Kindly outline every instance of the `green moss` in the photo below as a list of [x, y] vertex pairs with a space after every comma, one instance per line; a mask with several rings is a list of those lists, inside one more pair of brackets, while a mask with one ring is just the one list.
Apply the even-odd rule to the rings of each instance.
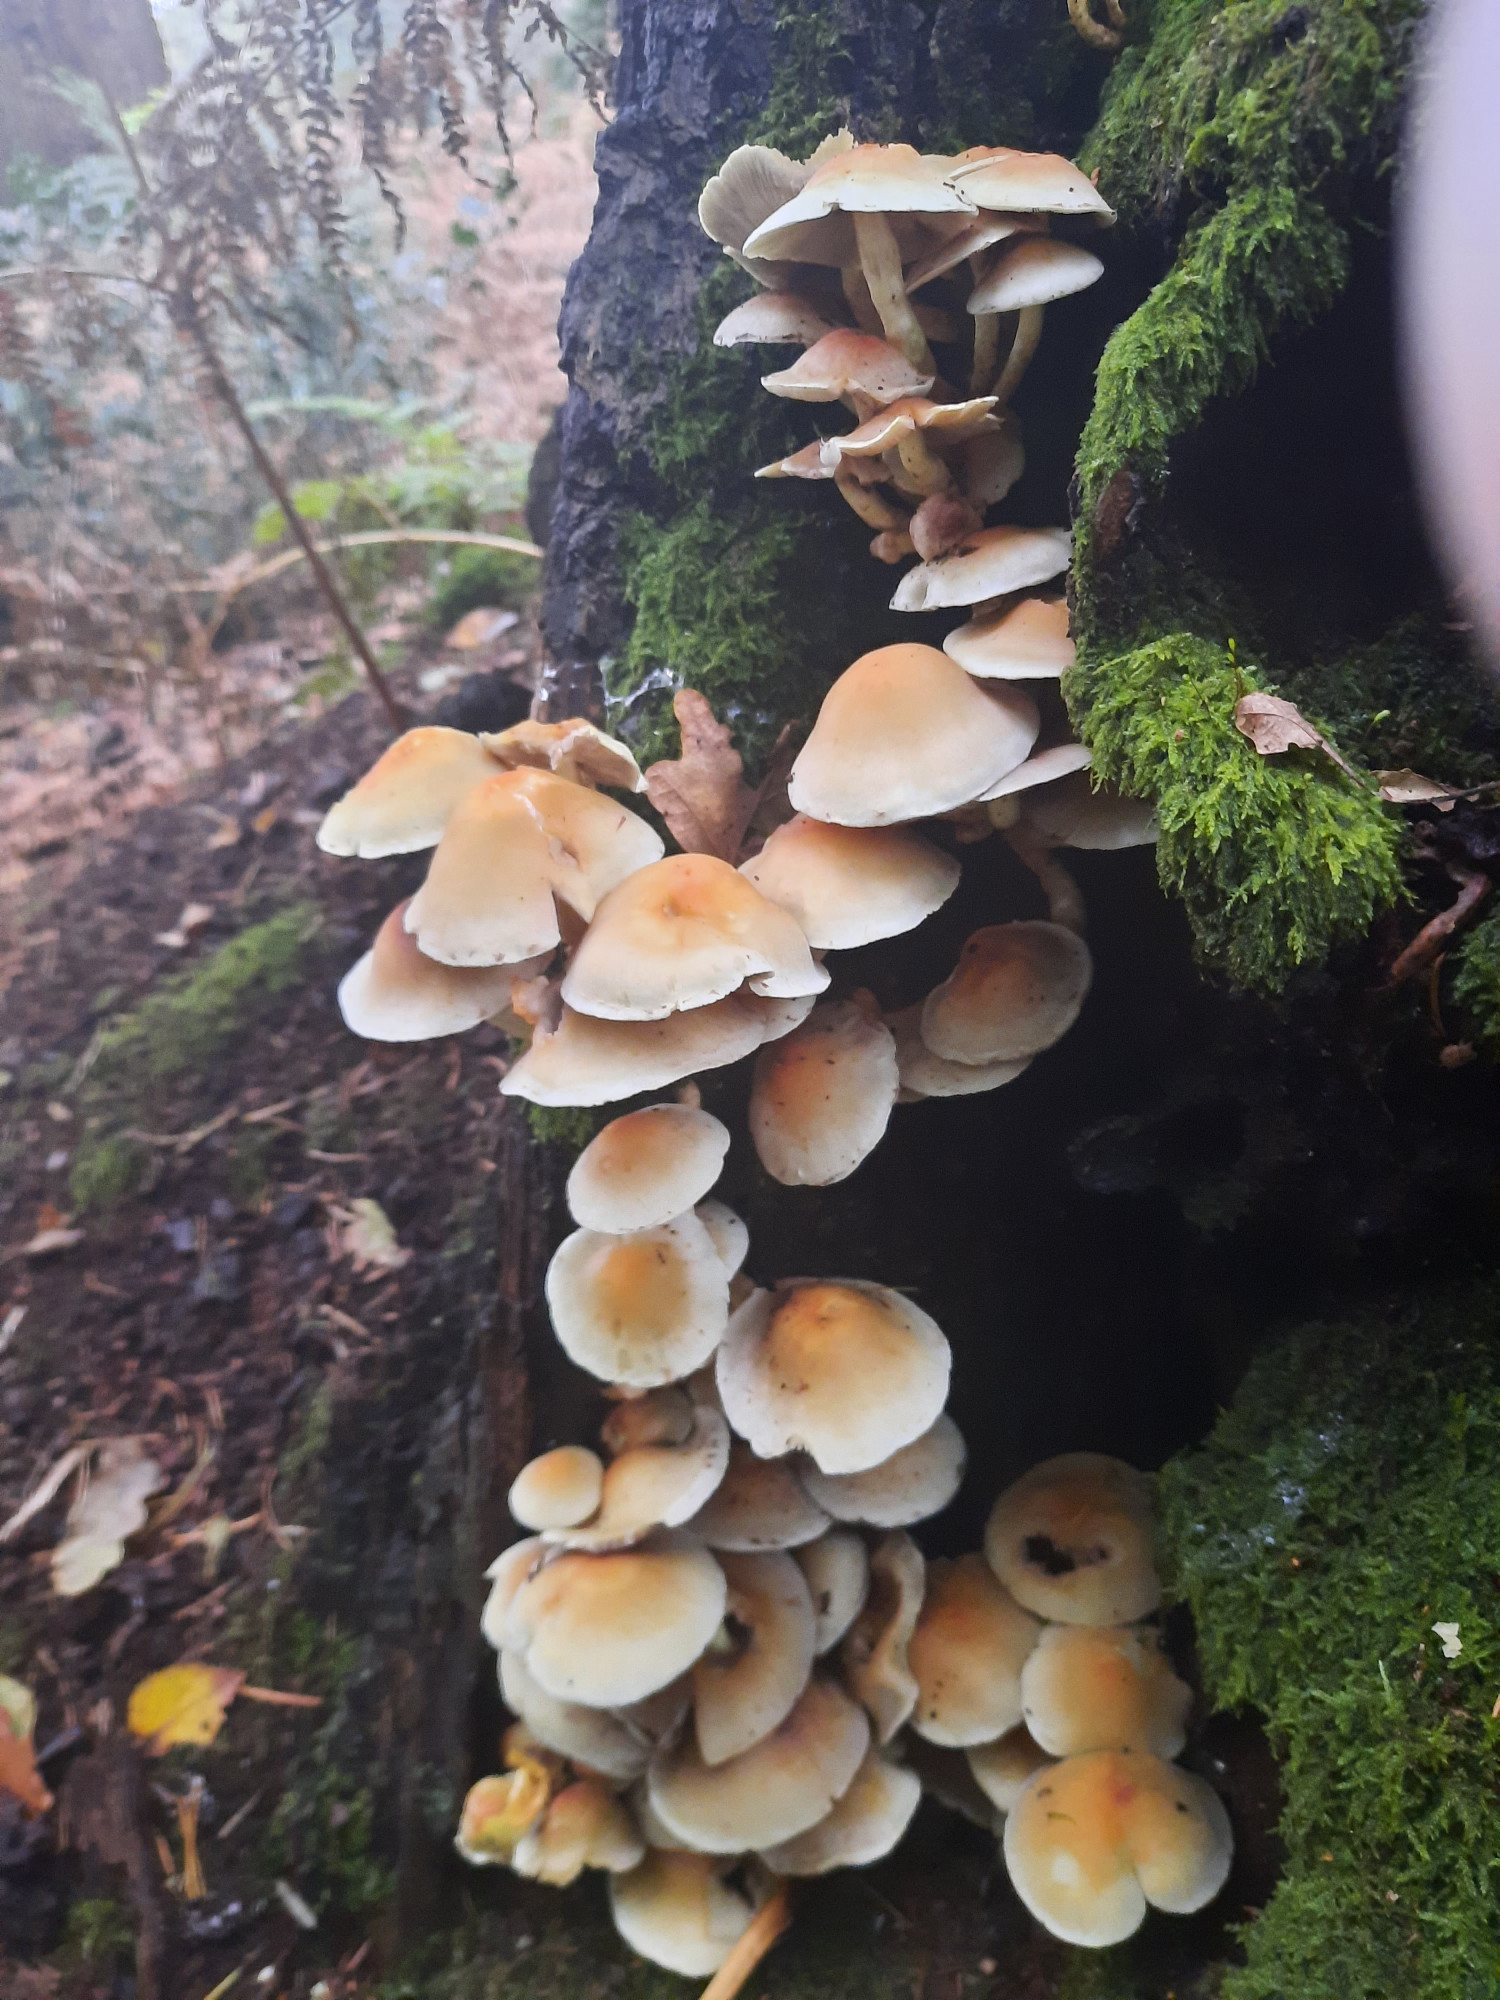
[[588, 1144], [608, 1117], [620, 1116], [620, 1106], [612, 1104], [603, 1111], [591, 1108], [547, 1107], [527, 1103], [525, 1108], [528, 1127], [532, 1137], [538, 1144], [554, 1146], [576, 1155]]
[[[1259, 1710], [1280, 1760], [1286, 1864], [1269, 1906], [1243, 1933], [1248, 1962], [1225, 1977], [1223, 2000], [1490, 2000], [1500, 1973], [1500, 1868], [1494, 1791], [1500, 1724], [1490, 1713], [1500, 1675], [1500, 1483], [1500, 1300], [1478, 1288], [1356, 1324], [1309, 1326], [1259, 1358], [1205, 1448], [1175, 1460], [1161, 1476], [1162, 1517], [1169, 1586], [1189, 1601], [1196, 1620], [1205, 1689], [1217, 1708]], [[1450, 1663], [1441, 1656], [1434, 1621], [1456, 1621], [1463, 1651]]]
[[521, 607], [535, 592], [537, 580], [536, 559], [500, 550], [461, 546], [447, 563], [447, 573], [436, 578], [423, 613], [430, 623], [444, 632], [469, 610], [482, 606]]
[[69, 1177], [70, 1200], [79, 1213], [107, 1212], [140, 1189], [151, 1166], [151, 1156], [141, 1145], [119, 1133], [85, 1131], [76, 1150]]
[[80, 1898], [70, 1903], [62, 1940], [58, 1948], [58, 1958], [66, 1966], [112, 1971], [117, 1962], [133, 1955], [135, 1929], [129, 1911], [113, 1898], [95, 1896]]
[[1500, 1056], [1500, 910], [1494, 910], [1473, 927], [1461, 943], [1453, 985], [1453, 998], [1465, 1016], [1474, 1038], [1493, 1055]]

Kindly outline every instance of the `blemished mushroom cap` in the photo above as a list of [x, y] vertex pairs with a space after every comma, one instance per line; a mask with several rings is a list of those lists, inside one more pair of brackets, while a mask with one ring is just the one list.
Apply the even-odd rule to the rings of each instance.
[[601, 1426], [601, 1441], [612, 1456], [643, 1445], [681, 1445], [692, 1434], [696, 1407], [686, 1388], [673, 1384], [642, 1392], [621, 1391]]
[[1136, 1626], [1105, 1627], [1046, 1625], [1021, 1674], [1021, 1693], [1025, 1721], [1034, 1740], [1050, 1754], [1062, 1757], [1103, 1749], [1143, 1751], [1171, 1761], [1184, 1747], [1193, 1691], [1175, 1675], [1155, 1630]]
[[941, 907], [958, 887], [960, 862], [905, 827], [855, 827], [827, 824], [800, 814], [772, 831], [760, 852], [739, 869], [764, 895], [794, 916], [814, 950], [850, 949], [910, 931]]
[[919, 1617], [925, 1589], [925, 1559], [910, 1535], [898, 1530], [883, 1535], [870, 1554], [870, 1586], [865, 1602], [842, 1643], [841, 1658], [847, 1686], [871, 1717], [876, 1742], [887, 1745], [912, 1717], [921, 1691], [909, 1659], [909, 1645]]
[[644, 778], [630, 748], [583, 718], [569, 718], [550, 723], [527, 719], [499, 733], [481, 733], [479, 739], [489, 755], [505, 768], [543, 768], [572, 782], [587, 786], [606, 786], [631, 792], [644, 790]]
[[565, 1552], [533, 1574], [513, 1596], [504, 1623], [506, 1648], [515, 1647], [532, 1679], [558, 1699], [611, 1709], [640, 1700], [678, 1678], [708, 1645], [721, 1624], [728, 1594], [723, 1571], [709, 1551], [683, 1537], [664, 1537], [654, 1542], [607, 1554]]
[[798, 1548], [822, 1535], [828, 1526], [828, 1515], [811, 1499], [789, 1458], [760, 1458], [742, 1440], [736, 1439], [731, 1447], [728, 1472], [715, 1493], [689, 1525], [693, 1533], [715, 1550], [735, 1553]]
[[840, 1867], [866, 1866], [888, 1855], [901, 1840], [921, 1800], [922, 1787], [917, 1775], [871, 1747], [847, 1790], [828, 1815], [807, 1832], [761, 1852], [761, 1858], [777, 1875], [799, 1877], [820, 1875]]
[[890, 602], [893, 609], [912, 612], [975, 604], [1045, 582], [1067, 570], [1071, 553], [1071, 534], [1065, 529], [1006, 526], [983, 528], [965, 539], [954, 552], [913, 568], [903, 576]]
[[1232, 1836], [1223, 1804], [1205, 1781], [1163, 1760], [1139, 1754], [1105, 1751], [1069, 1758], [1038, 1773], [1023, 1790], [1006, 1819], [1003, 1849], [1011, 1882], [1024, 1904], [1047, 1929], [1068, 1943], [1097, 1947], [1120, 1943], [1139, 1927], [1149, 1903], [1176, 1915], [1204, 1908], [1225, 1884], [1232, 1856]]
[[539, 1536], [531, 1535], [509, 1546], [489, 1565], [484, 1574], [491, 1587], [481, 1613], [480, 1626], [482, 1635], [491, 1646], [498, 1650], [502, 1647], [505, 1621], [515, 1595], [534, 1570], [547, 1558], [549, 1551]]
[[821, 1657], [844, 1637], [865, 1603], [869, 1589], [869, 1553], [863, 1538], [850, 1528], [833, 1528], [796, 1550], [795, 1557], [807, 1580], [816, 1616], [815, 1653]]
[[928, 1431], [877, 1466], [860, 1473], [828, 1475], [809, 1465], [801, 1475], [812, 1498], [836, 1521], [861, 1523], [880, 1528], [904, 1527], [931, 1517], [949, 1504], [961, 1484], [967, 1456], [964, 1440], [954, 1420], [945, 1411]]
[[1047, 304], [1090, 287], [1103, 273], [1104, 265], [1098, 257], [1078, 246], [1050, 236], [1030, 235], [1020, 240], [1002, 254], [991, 271], [971, 292], [968, 302], [969, 314], [1002, 313]]
[[580, 1153], [568, 1177], [566, 1195], [569, 1211], [580, 1226], [603, 1233], [623, 1233], [664, 1223], [694, 1207], [717, 1181], [730, 1145], [730, 1133], [720, 1120], [700, 1108], [679, 1104], [658, 1104], [629, 1113], [605, 1125]]
[[559, 1887], [569, 1887], [588, 1866], [622, 1874], [636, 1867], [644, 1857], [645, 1846], [624, 1804], [597, 1777], [577, 1779], [554, 1797], [539, 1821], [518, 1841], [511, 1866], [518, 1875]]
[[465, 1032], [509, 1006], [515, 984], [545, 972], [550, 952], [514, 965], [454, 967], [426, 957], [405, 928], [405, 900], [385, 918], [370, 949], [347, 971], [338, 988], [338, 1006], [348, 1029], [368, 1040], [401, 1043]]
[[1023, 1724], [1018, 1724], [1001, 1737], [991, 1742], [970, 1747], [965, 1754], [971, 1774], [991, 1804], [1002, 1814], [1009, 1813], [1025, 1788], [1039, 1771], [1052, 1765], [1054, 1761], [1033, 1739]]
[[499, 773], [470, 790], [455, 807], [430, 862], [427, 877], [407, 909], [406, 924], [425, 954], [454, 965], [478, 965], [514, 961], [553, 950], [562, 937], [554, 896], [589, 923], [607, 892], [661, 855], [662, 840], [646, 822], [612, 798], [552, 774], [527, 767]]
[[1055, 782], [1088, 767], [1092, 761], [1092, 752], [1084, 745], [1075, 741], [1066, 741], [1035, 751], [1030, 758], [1000, 779], [984, 796], [984, 803]]
[[466, 1862], [476, 1866], [509, 1865], [522, 1838], [547, 1810], [548, 1786], [544, 1775], [534, 1770], [520, 1769], [481, 1778], [466, 1793], [454, 1842], [456, 1850]]
[[1065, 600], [1027, 597], [1005, 609], [978, 614], [944, 637], [943, 650], [967, 672], [977, 677], [1012, 680], [1059, 677], [1074, 664], [1075, 648], [1069, 634], [1069, 612]]
[[696, 1205], [694, 1212], [707, 1231], [724, 1266], [726, 1277], [732, 1280], [740, 1271], [748, 1254], [750, 1240], [748, 1227], [742, 1218], [723, 1201], [707, 1198]]
[[1035, 1648], [1041, 1627], [1001, 1586], [980, 1553], [930, 1564], [926, 1596], [908, 1650], [909, 1663], [920, 1688], [911, 1726], [925, 1739], [946, 1747], [963, 1748], [994, 1740], [1021, 1721], [1023, 1702], [1021, 1676], [1024, 1664]]
[[881, 406], [911, 395], [924, 396], [933, 388], [935, 377], [920, 372], [899, 349], [877, 336], [839, 327], [816, 342], [787, 368], [761, 377], [762, 386], [774, 395], [807, 402], [833, 402], [845, 397], [865, 397]]
[[780, 1552], [719, 1554], [729, 1586], [725, 1629], [690, 1669], [694, 1693], [694, 1725], [699, 1753], [706, 1766], [719, 1765], [751, 1748], [781, 1724], [808, 1685], [814, 1659], [815, 1613], [805, 1576], [790, 1555]]
[[1043, 227], [1033, 215], [981, 211], [903, 274], [908, 293], [913, 293], [991, 247], [1016, 235]]
[[806, 297], [790, 291], [759, 293], [730, 312], [714, 330], [713, 345], [726, 348], [755, 343], [793, 344], [806, 348], [836, 329]]
[[316, 835], [318, 847], [328, 853], [370, 859], [432, 847], [439, 839], [455, 806], [470, 790], [497, 771], [476, 735], [440, 726], [422, 726], [403, 733], [325, 816]]
[[687, 1978], [706, 1979], [720, 1968], [754, 1918], [761, 1897], [754, 1901], [724, 1879], [732, 1864], [715, 1855], [652, 1848], [637, 1869], [609, 1877], [609, 1897], [614, 1926], [629, 1947], [646, 1960]]
[[859, 1472], [881, 1463], [932, 1426], [946, 1402], [951, 1360], [948, 1344], [936, 1322], [901, 1294], [877, 1284], [855, 1280], [798, 1280], [781, 1283], [774, 1292], [758, 1290], [733, 1314], [715, 1362], [719, 1389], [730, 1425], [761, 1457], [774, 1458], [795, 1449], [805, 1450], [825, 1473]]
[[1002, 1087], [1023, 1073], [1030, 1063], [1031, 1057], [986, 1064], [948, 1062], [928, 1049], [920, 1034], [921, 1005], [917, 1005], [886, 1017], [895, 1040], [902, 1095], [902, 1101], [976, 1094]]
[[512, 1484], [508, 1495], [509, 1510], [520, 1525], [533, 1531], [571, 1528], [590, 1518], [599, 1506], [604, 1474], [603, 1464], [593, 1451], [576, 1445], [565, 1445], [551, 1450], [527, 1462]]
[[754, 230], [744, 245], [747, 255], [840, 267], [856, 256], [853, 226], [846, 218], [855, 213], [879, 213], [890, 219], [905, 256], [929, 245], [933, 235], [912, 227], [912, 219], [925, 217], [972, 218], [976, 205], [943, 180], [945, 164], [906, 145], [856, 145], [817, 166], [803, 186]]
[[1042, 920], [1023, 920], [982, 928], [967, 939], [954, 972], [929, 994], [921, 1010], [920, 1035], [932, 1052], [948, 1061], [987, 1064], [1027, 1059], [1054, 1045], [1075, 1023], [1091, 984], [1092, 960], [1086, 943], [1067, 927]]
[[957, 403], [937, 403], [917, 395], [903, 397], [875, 412], [850, 432], [825, 441], [824, 454], [836, 466], [845, 458], [876, 458], [895, 448], [900, 441], [919, 432], [926, 435], [935, 448], [954, 447], [980, 435], [998, 433], [1003, 421], [995, 415], [996, 399], [989, 395]]
[[824, 441], [816, 440], [811, 444], [757, 469], [753, 476], [758, 479], [787, 477], [814, 480], [828, 480], [834, 478], [837, 470], [836, 462], [826, 454]]
[[1160, 834], [1153, 805], [1147, 800], [1125, 797], [1109, 786], [1095, 786], [1085, 774], [1065, 778], [1026, 802], [1025, 821], [1053, 845], [1109, 852], [1154, 843]]
[[597, 1510], [583, 1522], [544, 1530], [544, 1540], [568, 1548], [604, 1550], [629, 1546], [659, 1528], [680, 1526], [698, 1512], [721, 1483], [728, 1463], [730, 1439], [727, 1423], [716, 1409], [702, 1404], [695, 1406], [693, 1432], [680, 1444], [642, 1445], [616, 1456], [602, 1475], [602, 1489]]
[[580, 1229], [564, 1240], [550, 1262], [544, 1285], [556, 1337], [571, 1360], [603, 1381], [648, 1389], [681, 1379], [709, 1359], [726, 1331], [729, 1314], [728, 1278], [711, 1236], [691, 1211], [655, 1228], [618, 1236]]
[[501, 1079], [500, 1092], [547, 1106], [598, 1106], [666, 1086], [692, 1074], [729, 1065], [798, 1025], [813, 1006], [811, 995], [794, 1000], [767, 999], [742, 989], [722, 1001], [654, 1021], [607, 1021], [563, 1007], [557, 1028], [549, 1033], [538, 1031], [530, 1047]]
[[795, 998], [818, 993], [827, 986], [829, 974], [813, 960], [805, 937], [793, 918], [762, 895], [728, 863], [710, 854], [674, 854], [638, 870], [602, 900], [562, 982], [563, 999], [574, 1010], [612, 1020], [651, 1020], [713, 1004], [748, 983], [752, 992], [769, 997]]
[[1071, 1453], [1044, 1461], [1023, 1475], [998, 1497], [985, 1528], [984, 1549], [991, 1567], [1016, 1600], [1042, 1619], [1066, 1624], [1113, 1625], [1132, 1623], [1158, 1608], [1162, 1597], [1152, 1552], [1151, 1484], [1147, 1476], [1118, 1459], [1094, 1453]]
[[763, 1048], [756, 1057], [748, 1111], [748, 1125], [758, 1157], [769, 1174], [783, 1185], [830, 1185], [850, 1176], [884, 1136], [899, 1085], [894, 1039], [875, 1010], [853, 999], [816, 1004], [807, 1020], [790, 1035]]
[[528, 1672], [520, 1655], [504, 1648], [499, 1652], [499, 1687], [506, 1706], [544, 1747], [617, 1783], [629, 1783], [643, 1773], [651, 1755], [650, 1745], [610, 1710], [557, 1699], [542, 1689]]
[[1111, 224], [1116, 216], [1091, 181], [1077, 166], [1059, 155], [994, 148], [950, 168], [949, 182], [980, 209], [1016, 213], [1042, 213], [1092, 216]]
[[676, 1837], [707, 1853], [733, 1853], [770, 1846], [807, 1830], [823, 1818], [852, 1782], [870, 1741], [866, 1716], [836, 1682], [815, 1676], [780, 1725], [747, 1750], [719, 1765], [707, 1765], [692, 1734], [653, 1760], [647, 1776], [652, 1809]]
[[1009, 770], [1025, 760], [1040, 729], [1036, 705], [1013, 689], [984, 690], [934, 646], [906, 643], [879, 648], [860, 657], [834, 682], [824, 699], [814, 726], [793, 767], [787, 791], [793, 808], [811, 818], [850, 827], [880, 827], [941, 813], [975, 800]]

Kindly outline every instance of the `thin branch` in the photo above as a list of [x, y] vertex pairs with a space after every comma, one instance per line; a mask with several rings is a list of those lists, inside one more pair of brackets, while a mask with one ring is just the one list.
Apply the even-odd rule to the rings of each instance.
[[[314, 545], [320, 555], [351, 548], [394, 544], [461, 545], [476, 546], [541, 559], [544, 552], [536, 545], [523, 539], [487, 533], [436, 530], [404, 529], [357, 532], [332, 538]], [[236, 581], [223, 584], [209, 582], [169, 586], [175, 590], [192, 591], [224, 588], [231, 596], [254, 584], [270, 579], [307, 557], [307, 549], [300, 547], [282, 552]]]
[[1388, 984], [1396, 985], [1421, 972], [1445, 940], [1480, 902], [1489, 890], [1490, 884], [1486, 875], [1450, 863], [1444, 870], [1459, 887], [1459, 893], [1452, 904], [1428, 921], [1392, 963], [1388, 976]]

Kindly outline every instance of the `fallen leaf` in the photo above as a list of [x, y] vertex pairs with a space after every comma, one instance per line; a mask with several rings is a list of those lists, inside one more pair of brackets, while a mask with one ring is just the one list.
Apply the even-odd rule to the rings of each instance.
[[99, 1446], [92, 1476], [67, 1515], [68, 1536], [55, 1549], [52, 1560], [53, 1588], [59, 1596], [77, 1596], [94, 1586], [123, 1560], [125, 1540], [147, 1524], [147, 1499], [165, 1483], [162, 1469], [146, 1450], [140, 1438], [130, 1437], [108, 1440]]
[[347, 1210], [337, 1211], [341, 1227], [341, 1251], [352, 1258], [357, 1273], [369, 1268], [380, 1270], [400, 1270], [410, 1259], [413, 1252], [398, 1245], [393, 1226], [379, 1203], [371, 1198], [363, 1197], [352, 1200]]
[[186, 905], [172, 928], [154, 936], [154, 942], [172, 949], [184, 949], [195, 932], [209, 922], [214, 913], [212, 906], [196, 902], [191, 902]]
[[74, 1469], [85, 1462], [95, 1448], [91, 1442], [84, 1442], [71, 1447], [56, 1461], [14, 1513], [0, 1528], [0, 1544], [9, 1541], [51, 1500]]
[[519, 614], [498, 607], [478, 606], [463, 615], [448, 632], [443, 641], [444, 647], [462, 650], [472, 650], [484, 647], [517, 625]]
[[1254, 692], [1244, 696], [1237, 702], [1234, 713], [1235, 726], [1249, 739], [1259, 755], [1266, 757], [1299, 748], [1320, 750], [1357, 784], [1362, 783], [1357, 774], [1323, 734], [1307, 721], [1293, 703], [1265, 692]]
[[26, 1242], [12, 1250], [8, 1255], [38, 1258], [72, 1247], [83, 1240], [84, 1231], [72, 1228], [54, 1228], [39, 1231]]
[[1431, 780], [1408, 768], [1393, 770], [1380, 770], [1373, 774], [1381, 798], [1388, 802], [1401, 804], [1434, 803], [1439, 811], [1451, 811], [1461, 794], [1452, 787]]
[[149, 1675], [131, 1690], [127, 1708], [127, 1725], [132, 1735], [145, 1741], [149, 1754], [160, 1755], [175, 1745], [206, 1745], [213, 1742], [221, 1730], [227, 1710], [246, 1678], [240, 1670], [187, 1662]]
[[743, 760], [734, 748], [729, 728], [715, 720], [710, 704], [700, 692], [685, 688], [675, 694], [673, 707], [681, 732], [681, 758], [654, 763], [644, 774], [646, 794], [685, 852], [709, 853], [731, 863], [737, 859], [743, 833], [756, 806], [756, 794], [743, 784]]
[[33, 1740], [36, 1716], [36, 1702], [32, 1691], [22, 1683], [8, 1676], [0, 1675], [0, 1791], [10, 1792], [32, 1816], [45, 1812], [52, 1803], [52, 1797], [42, 1780], [36, 1764]]

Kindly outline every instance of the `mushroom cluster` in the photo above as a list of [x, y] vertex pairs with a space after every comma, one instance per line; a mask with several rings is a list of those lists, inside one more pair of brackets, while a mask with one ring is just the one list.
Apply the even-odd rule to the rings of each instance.
[[795, 363], [761, 378], [768, 392], [794, 400], [843, 405], [856, 420], [853, 431], [816, 441], [760, 470], [758, 477], [830, 480], [861, 519], [876, 530], [871, 553], [892, 564], [915, 553], [921, 560], [891, 600], [897, 610], [980, 602], [1056, 574], [1051, 555], [1068, 540], [1060, 531], [983, 527], [987, 510], [1004, 498], [1024, 470], [1024, 446], [1010, 401], [1038, 345], [1046, 306], [1094, 284], [1104, 266], [1089, 249], [1051, 233], [1056, 223], [1097, 227], [1115, 216], [1089, 179], [1062, 156], [980, 146], [954, 156], [921, 154], [908, 145], [857, 144], [846, 130], [830, 137], [803, 163], [767, 146], [740, 146], [707, 184], [698, 206], [702, 227], [764, 289], [726, 316], [713, 335], [717, 345], [796, 345], [805, 350]]

